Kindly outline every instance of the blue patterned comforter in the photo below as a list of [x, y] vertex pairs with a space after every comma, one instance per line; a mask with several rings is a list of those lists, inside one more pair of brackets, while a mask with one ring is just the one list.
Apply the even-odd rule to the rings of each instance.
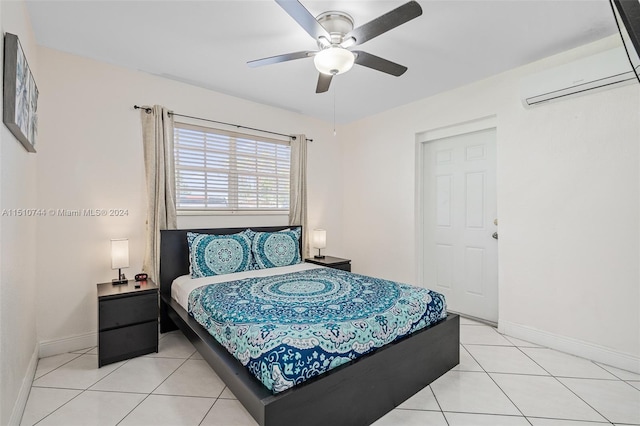
[[444, 296], [430, 290], [328, 268], [322, 268], [261, 278], [251, 278], [200, 287], [189, 293], [188, 311], [219, 342], [271, 391], [277, 393], [365, 354], [446, 317], [446, 306]]

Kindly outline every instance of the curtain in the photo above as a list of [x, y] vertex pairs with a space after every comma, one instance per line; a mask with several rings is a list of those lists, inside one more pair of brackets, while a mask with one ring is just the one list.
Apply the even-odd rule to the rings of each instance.
[[145, 107], [141, 109], [144, 155], [148, 202], [146, 228], [146, 243], [143, 270], [159, 284], [160, 234], [160, 229], [176, 229], [177, 223], [175, 201], [175, 182], [173, 140], [173, 115], [165, 108], [155, 104], [152, 108]]
[[309, 247], [307, 223], [307, 184], [306, 180], [307, 160], [307, 142], [305, 134], [296, 135], [291, 141], [290, 187], [290, 192], [289, 225], [294, 226], [302, 226], [302, 252], [303, 258], [309, 257]]

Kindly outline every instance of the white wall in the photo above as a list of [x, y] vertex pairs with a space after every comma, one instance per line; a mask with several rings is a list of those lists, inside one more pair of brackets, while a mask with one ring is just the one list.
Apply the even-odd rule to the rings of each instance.
[[[0, 216], [0, 401], [0, 424], [18, 424], [28, 394], [31, 378], [35, 370], [37, 341], [36, 332], [35, 296], [36, 292], [36, 219], [32, 217], [21, 217], [11, 216], [7, 213]], [[0, 130], [0, 210], [36, 208], [36, 199], [37, 154], [28, 153], [3, 123]], [[37, 84], [40, 78], [35, 41], [26, 7], [23, 1], [9, 2], [2, 1], [0, 5], [2, 33], [9, 32], [18, 36]]]
[[[41, 94], [40, 115], [41, 144], [38, 154], [38, 205], [47, 209], [128, 209], [128, 217], [48, 217], [40, 219], [38, 225], [38, 337], [42, 343], [41, 354], [49, 354], [95, 340], [97, 318], [96, 283], [109, 281], [115, 273], [110, 268], [109, 239], [128, 236], [130, 244], [130, 268], [123, 271], [130, 277], [141, 270], [144, 242], [146, 206], [140, 119], [141, 112], [133, 110], [133, 104], [161, 104], [179, 113], [202, 117], [285, 133], [304, 133], [315, 140], [308, 147], [309, 228], [324, 226], [331, 236], [329, 251], [339, 255], [342, 251], [342, 226], [341, 169], [334, 167], [336, 160], [342, 157], [341, 146], [331, 133], [330, 125], [295, 113], [258, 104], [177, 82], [44, 48], [39, 48], [39, 64], [47, 72], [38, 77]], [[286, 223], [286, 216], [179, 217], [179, 227], [220, 227]]]
[[590, 45], [448, 92], [364, 119], [347, 127], [344, 151], [344, 238], [346, 255], [353, 258], [354, 271], [414, 283], [420, 283], [416, 254], [416, 135], [425, 131], [490, 116], [497, 117], [499, 243], [499, 322], [501, 329], [584, 355], [640, 370], [639, 201], [640, 85], [634, 84], [526, 110], [519, 103], [519, 81], [523, 76], [619, 44], [618, 39], [612, 37]]

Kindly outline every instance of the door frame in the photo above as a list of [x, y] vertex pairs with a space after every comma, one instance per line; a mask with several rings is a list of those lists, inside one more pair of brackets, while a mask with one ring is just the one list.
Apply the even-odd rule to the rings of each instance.
[[[498, 154], [498, 134], [497, 117], [493, 115], [441, 127], [434, 128], [420, 132], [415, 135], [415, 210], [415, 223], [416, 237], [415, 241], [416, 263], [416, 282], [421, 286], [425, 287], [425, 281], [423, 264], [422, 260], [424, 255], [424, 219], [425, 215], [424, 208], [424, 176], [426, 166], [423, 161], [425, 146], [427, 143], [449, 137], [462, 135], [479, 131], [491, 129], [496, 129], [496, 157]], [[500, 315], [500, 275], [498, 266], [498, 320]], [[496, 177], [496, 193], [497, 193], [498, 180]], [[499, 260], [499, 245], [498, 247], [498, 262]], [[496, 166], [498, 163], [498, 158], [496, 158]]]

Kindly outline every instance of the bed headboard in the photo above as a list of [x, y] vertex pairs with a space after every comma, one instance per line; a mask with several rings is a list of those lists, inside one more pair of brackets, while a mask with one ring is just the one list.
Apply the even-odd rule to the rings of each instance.
[[[160, 275], [159, 282], [161, 295], [171, 297], [171, 287], [173, 280], [178, 277], [189, 273], [189, 265], [187, 235], [188, 232], [217, 235], [227, 235], [239, 233], [249, 228], [245, 227], [243, 228], [190, 229], [166, 230], [160, 230], [161, 243], [160, 246]], [[301, 226], [270, 226], [268, 227], [249, 227], [251, 229], [258, 232], [273, 232], [280, 231], [284, 229], [301, 229]], [[301, 240], [301, 237], [299, 249], [302, 254]]]

